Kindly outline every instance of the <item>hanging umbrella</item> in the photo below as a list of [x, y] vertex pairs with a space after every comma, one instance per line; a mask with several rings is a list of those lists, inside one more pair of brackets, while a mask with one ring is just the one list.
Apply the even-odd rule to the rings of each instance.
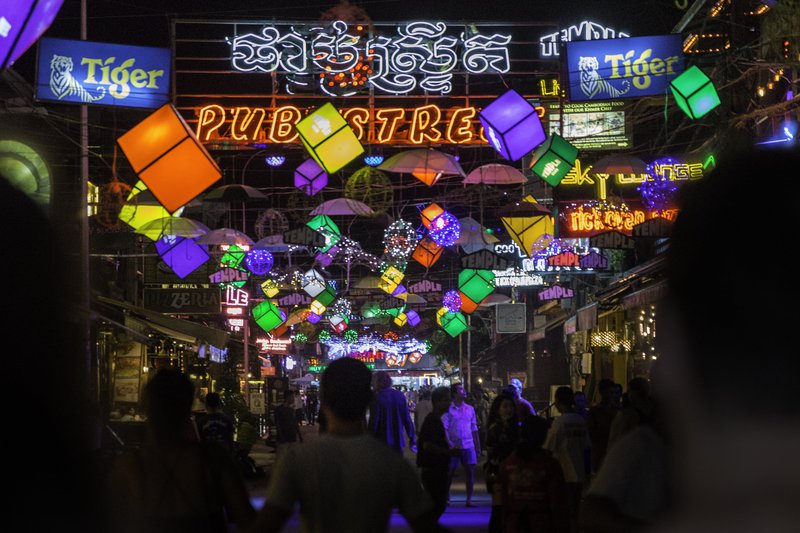
[[288, 251], [289, 245], [284, 242], [281, 233], [276, 235], [270, 235], [263, 238], [256, 242], [254, 246], [255, 248], [259, 248], [267, 250], [271, 252], [281, 252]]
[[454, 156], [432, 149], [414, 149], [401, 152], [391, 157], [378, 166], [379, 169], [399, 173], [410, 173], [428, 185], [432, 185], [443, 175], [466, 175]]
[[407, 293], [402, 293], [397, 295], [396, 297], [406, 302], [406, 304], [423, 304], [427, 303], [427, 300], [421, 296], [417, 294], [411, 293], [405, 292]]
[[493, 293], [484, 298], [479, 304], [479, 307], [490, 307], [495, 306], [499, 304], [505, 304], [511, 302], [511, 297], [501, 294]]
[[467, 254], [476, 252], [482, 249], [493, 249], [494, 243], [499, 242], [499, 239], [486, 232], [484, 227], [474, 219], [470, 217], [465, 217], [458, 220], [461, 226], [461, 232], [459, 237], [456, 241]]
[[363, 289], [375, 289], [379, 288], [380, 278], [373, 276], [366, 276], [359, 279], [357, 283], [354, 286], [354, 288]]
[[617, 154], [607, 156], [602, 158], [592, 165], [591, 170], [591, 174], [646, 174], [647, 172], [645, 163], [637, 157], [624, 154]]
[[190, 238], [195, 238], [203, 236], [210, 232], [209, 228], [198, 221], [183, 217], [168, 217], [170, 216], [152, 220], [144, 224], [135, 231], [150, 239], [155, 241], [166, 235], [176, 236]]
[[336, 198], [322, 203], [310, 212], [311, 215], [353, 215], [366, 216], [373, 215], [374, 211], [367, 205], [359, 201], [346, 198]]
[[253, 246], [255, 243], [249, 236], [237, 230], [230, 228], [222, 228], [218, 229], [212, 230], [202, 236], [197, 240], [198, 244], [215, 245], [236, 245], [240, 246], [242, 245]]
[[255, 200], [262, 200], [267, 199], [267, 196], [253, 187], [242, 184], [230, 184], [218, 187], [207, 193], [203, 198], [204, 201], [215, 202], [221, 202], [240, 203]]
[[550, 210], [541, 204], [524, 201], [517, 202], [513, 202], [502, 207], [498, 210], [497, 215], [506, 218], [523, 218], [546, 215], [551, 215]]
[[491, 163], [483, 165], [471, 171], [463, 182], [465, 185], [470, 184], [485, 184], [489, 185], [508, 184], [518, 184], [525, 183], [529, 180], [519, 170], [508, 165]]

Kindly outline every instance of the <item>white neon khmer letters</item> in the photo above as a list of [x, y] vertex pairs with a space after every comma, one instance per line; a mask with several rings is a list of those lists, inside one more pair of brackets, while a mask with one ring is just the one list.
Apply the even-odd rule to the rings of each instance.
[[315, 83], [326, 93], [341, 97], [355, 94], [356, 88], [349, 88], [342, 92], [332, 93], [327, 86], [327, 76], [350, 72], [360, 61], [371, 62], [372, 73], [367, 76], [368, 82], [374, 89], [388, 94], [404, 95], [418, 89], [434, 93], [449, 94], [452, 90], [453, 73], [464, 71], [474, 74], [505, 73], [510, 70], [509, 44], [512, 36], [500, 34], [482, 35], [471, 26], [469, 34], [462, 32], [458, 37], [446, 34], [448, 27], [444, 22], [415, 22], [397, 27], [397, 35], [379, 35], [368, 38], [348, 33], [347, 23], [338, 20], [330, 25], [305, 27], [300, 31], [293, 26], [284, 35], [277, 27], [265, 26], [259, 32], [236, 35], [230, 42], [232, 49], [231, 59], [233, 70], [241, 72], [280, 72], [288, 74], [287, 92], [294, 93], [291, 89]]

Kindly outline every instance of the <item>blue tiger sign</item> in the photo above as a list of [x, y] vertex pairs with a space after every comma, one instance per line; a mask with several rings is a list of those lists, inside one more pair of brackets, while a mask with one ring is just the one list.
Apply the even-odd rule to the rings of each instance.
[[37, 99], [50, 101], [143, 108], [157, 108], [169, 101], [171, 53], [168, 48], [155, 48], [50, 38], [42, 38], [39, 45], [36, 89], [35, 94]]
[[566, 43], [566, 50], [570, 100], [574, 102], [583, 101], [594, 101], [666, 94], [670, 81], [683, 71], [684, 63], [681, 36], [676, 34], [671, 35], [571, 42]]

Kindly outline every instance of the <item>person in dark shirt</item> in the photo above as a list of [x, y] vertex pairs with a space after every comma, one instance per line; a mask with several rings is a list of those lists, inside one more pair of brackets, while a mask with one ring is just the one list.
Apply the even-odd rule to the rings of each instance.
[[203, 441], [215, 442], [219, 444], [231, 454], [234, 450], [234, 427], [232, 419], [221, 410], [222, 406], [221, 396], [215, 392], [211, 392], [206, 395], [205, 402], [207, 415], [200, 428], [200, 436]]
[[402, 454], [405, 446], [404, 431], [408, 437], [411, 452], [416, 452], [416, 431], [409, 411], [407, 399], [403, 393], [392, 387], [392, 378], [385, 372], [377, 372], [376, 377], [376, 384], [377, 392], [374, 400], [370, 406], [368, 426], [368, 432], [387, 444], [391, 448]]
[[449, 484], [449, 467], [451, 458], [460, 454], [459, 450], [449, 448], [441, 417], [448, 410], [451, 400], [449, 387], [438, 387], [431, 393], [431, 401], [433, 405], [433, 411], [427, 415], [420, 429], [417, 458], [417, 464], [421, 469], [421, 480], [424, 487], [434, 501], [434, 511], [437, 519], [441, 516], [446, 508]]
[[294, 404], [295, 392], [291, 390], [287, 390], [284, 394], [284, 399], [283, 403], [275, 408], [275, 419], [277, 430], [277, 446], [278, 453], [287, 446], [303, 440], [298, 421], [295, 413]]
[[499, 533], [502, 529], [502, 513], [501, 502], [502, 496], [499, 483], [497, 483], [501, 463], [515, 450], [519, 437], [519, 422], [514, 397], [506, 393], [502, 393], [494, 399], [490, 409], [487, 439], [487, 460], [484, 465], [484, 470], [486, 477], [487, 492], [492, 496], [492, 509], [489, 524], [489, 533]]

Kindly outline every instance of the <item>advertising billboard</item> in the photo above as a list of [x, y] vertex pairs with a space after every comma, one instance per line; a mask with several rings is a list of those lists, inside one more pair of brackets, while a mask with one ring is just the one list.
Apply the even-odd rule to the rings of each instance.
[[38, 100], [142, 108], [157, 108], [169, 101], [171, 54], [169, 49], [133, 46], [62, 39], [44, 38], [40, 41], [35, 95]]
[[670, 82], [684, 70], [684, 63], [681, 35], [665, 35], [616, 39], [570, 42], [566, 43], [566, 49], [570, 99], [574, 102], [585, 101], [595, 101], [665, 94]]
[[631, 133], [627, 126], [623, 101], [602, 101], [604, 102], [558, 103], [546, 104], [547, 114], [549, 118], [549, 134], [557, 133], [561, 135], [579, 150], [613, 150], [631, 147]]

